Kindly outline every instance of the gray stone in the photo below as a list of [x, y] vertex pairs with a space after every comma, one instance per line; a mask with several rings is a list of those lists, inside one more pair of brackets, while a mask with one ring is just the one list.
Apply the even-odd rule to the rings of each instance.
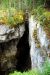
[[5, 25], [0, 25], [0, 36], [6, 34], [9, 29], [9, 27]]
[[18, 38], [22, 37], [23, 33], [24, 33], [25, 29], [24, 25], [19, 26], [15, 28], [10, 28], [9, 26], [5, 25], [0, 25], [0, 42], [6, 42], [12, 39]]
[[[0, 67], [0, 71], [4, 72], [5, 70], [7, 73], [7, 69], [9, 71], [10, 69], [10, 71], [14, 69], [16, 69], [16, 65], [18, 61], [19, 60], [15, 57], [19, 55], [18, 54], [17, 45], [21, 37], [23, 36], [25, 29], [24, 25], [19, 26], [15, 28], [10, 28], [9, 26], [5, 25], [0, 25], [0, 65], [1, 63]], [[3, 73], [3, 75], [4, 75], [4, 74]]]

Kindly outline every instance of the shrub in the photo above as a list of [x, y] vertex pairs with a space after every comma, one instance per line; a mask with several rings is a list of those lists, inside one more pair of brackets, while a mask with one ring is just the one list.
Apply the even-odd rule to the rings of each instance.
[[22, 23], [24, 20], [23, 15], [24, 15], [23, 11], [19, 10], [21, 11], [18, 11], [14, 8], [9, 8], [11, 9], [6, 8], [8, 9], [1, 9], [0, 12], [0, 24], [4, 24], [12, 26], [13, 24], [13, 26], [19, 24], [17, 23]]
[[45, 61], [43, 68], [42, 75], [50, 75], [50, 61], [46, 60], [48, 61]]
[[14, 71], [14, 73], [10, 73], [9, 75], [40, 75], [40, 73], [37, 69], [33, 69], [35, 70], [31, 70], [26, 72], [21, 73], [21, 72]]
[[35, 68], [32, 70], [27, 71], [22, 73], [22, 72], [15, 71], [8, 74], [11, 75], [50, 75], [50, 61], [48, 60], [46, 60], [43, 65], [43, 67], [41, 71], [36, 68], [35, 70]]

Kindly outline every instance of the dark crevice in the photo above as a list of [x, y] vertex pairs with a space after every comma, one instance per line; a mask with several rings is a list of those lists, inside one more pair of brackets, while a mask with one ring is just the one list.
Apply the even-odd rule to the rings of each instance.
[[25, 23], [25, 31], [23, 35], [19, 41], [18, 46], [17, 44], [17, 48], [19, 52], [18, 51], [19, 55], [18, 58], [17, 56], [18, 62], [16, 67], [18, 71], [25, 71], [31, 68], [30, 53], [30, 50], [28, 38], [29, 34], [29, 26], [28, 28], [29, 24], [27, 20]]
[[[3, 66], [1, 66], [2, 62], [0, 61], [0, 75], [7, 75], [9, 72], [13, 72], [14, 70], [21, 71], [21, 72], [26, 71], [28, 70], [31, 69], [31, 59], [30, 59], [30, 47], [29, 47], [29, 40], [28, 39], [29, 38], [29, 22], [28, 21], [25, 21], [24, 25], [25, 24], [25, 31], [23, 35], [19, 40], [18, 44], [16, 45], [17, 40], [15, 39], [14, 40], [10, 40], [9, 42], [7, 42], [6, 43], [4, 42], [4, 43], [0, 43], [0, 53], [1, 53], [0, 58], [1, 58], [0, 60], [2, 59], [1, 57], [2, 57], [3, 54], [4, 54], [4, 52], [8, 51], [10, 53], [9, 51], [11, 51], [11, 47], [13, 51], [15, 49], [16, 50], [16, 54], [15, 57], [13, 57], [13, 60], [11, 56], [11, 54], [10, 54], [10, 61], [8, 56], [8, 59], [5, 59], [8, 60], [7, 63], [5, 62], [6, 65], [3, 64]], [[7, 67], [8, 64], [9, 64], [9, 62], [12, 64], [13, 64], [13, 66], [10, 67]], [[3, 60], [4, 60], [5, 56], [3, 57]], [[14, 68], [14, 65], [15, 65], [15, 68]], [[15, 47], [15, 46], [17, 46]], [[16, 47], [18, 47], [16, 48]], [[16, 62], [16, 61], [18, 61]], [[13, 47], [14, 47], [14, 48]], [[8, 61], [9, 61], [9, 62]]]

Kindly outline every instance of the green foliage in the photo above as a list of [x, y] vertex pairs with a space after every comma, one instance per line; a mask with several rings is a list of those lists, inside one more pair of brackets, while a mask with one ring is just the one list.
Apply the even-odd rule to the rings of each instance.
[[[32, 5], [32, 0], [1, 0], [3, 1], [0, 0], [0, 7], [2, 8], [7, 8], [14, 7], [18, 10], [22, 10], [29, 9], [31, 8], [33, 4]], [[1, 7], [1, 6], [2, 6], [3, 7]]]
[[35, 0], [36, 2], [36, 7], [40, 5], [44, 5], [45, 1], [46, 0]]
[[0, 0], [0, 7], [4, 8], [8, 8], [13, 7], [17, 9], [18, 10], [23, 10], [28, 9], [32, 10], [34, 7], [35, 6], [36, 7], [40, 5], [44, 5], [45, 0]]
[[35, 15], [36, 19], [41, 23], [41, 25], [45, 26], [46, 25], [46, 21], [49, 25], [47, 26], [50, 26], [50, 12], [45, 10], [42, 5], [40, 6], [39, 6], [35, 9], [33, 9], [32, 14]]
[[14, 73], [10, 73], [9, 75], [40, 75], [40, 72], [36, 69], [29, 71], [21, 73], [21, 72], [14, 71]]
[[[26, 9], [31, 9], [32, 5], [32, 0], [0, 0], [0, 24], [9, 24], [7, 25], [11, 24], [9, 25], [16, 25], [14, 24], [18, 25], [16, 24], [21, 23], [23, 22], [23, 11]], [[22, 11], [22, 15], [21, 13]], [[21, 11], [20, 12], [20, 10], [21, 10]], [[21, 14], [18, 14], [19, 13]]]
[[43, 67], [42, 71], [39, 70], [34, 68], [33, 70], [27, 71], [22, 73], [17, 71], [12, 72], [14, 73], [9, 73], [9, 75], [50, 75], [50, 61], [46, 60], [44, 64], [43, 63]]
[[46, 60], [48, 61], [45, 61], [45, 63], [43, 67], [42, 75], [50, 75], [50, 61]]
[[12, 7], [9, 9], [10, 8], [4, 9], [1, 10], [0, 8], [0, 24], [4, 24], [9, 25], [11, 26], [16, 25], [19, 23], [23, 23], [24, 20], [23, 15], [24, 17], [24, 12], [20, 10], [21, 11], [17, 11], [14, 7], [12, 9]]
[[[8, 22], [6, 21], [8, 23], [12, 25], [12, 24], [21, 23], [23, 21], [23, 18], [19, 16], [17, 16], [15, 17], [15, 20], [13, 16], [14, 16], [14, 14], [16, 14], [16, 11], [19, 12], [20, 9], [22, 11], [26, 9], [32, 10], [33, 9], [33, 11], [31, 13], [33, 13], [36, 17], [37, 20], [41, 22], [41, 25], [44, 25], [45, 20], [46, 21], [46, 16], [45, 15], [46, 13], [45, 13], [45, 9], [43, 8], [43, 4], [44, 4], [45, 0], [0, 0], [0, 11], [4, 12], [4, 10], [6, 10], [5, 13], [9, 14], [9, 16], [6, 17], [7, 18]], [[2, 20], [5, 20], [5, 19], [3, 19], [3, 17], [5, 17], [5, 16], [3, 15], [4, 13], [2, 14], [3, 16], [2, 17], [0, 16], [0, 19], [2, 23]], [[36, 8], [35, 9], [32, 8], [34, 7], [34, 4]], [[50, 14], [47, 14], [47, 18]], [[7, 10], [9, 11], [7, 12]], [[5, 22], [5, 21], [3, 23]], [[2, 11], [3, 10], [3, 11]], [[1, 13], [0, 13], [1, 14]], [[45, 14], [44, 13], [45, 13]], [[19, 15], [19, 14], [18, 15]], [[23, 16], [23, 15], [22, 15]], [[18, 18], [19, 17], [19, 18]], [[2, 18], [2, 19], [1, 18]], [[50, 26], [49, 27], [50, 27]]]
[[44, 14], [48, 21], [49, 19], [50, 21], [50, 12], [48, 11], [47, 10]]
[[13, 25], [15, 24], [14, 18], [10, 16], [9, 18], [8, 16], [8, 24]]
[[46, 18], [44, 14], [45, 10], [42, 5], [38, 6], [37, 8], [33, 9], [32, 14], [35, 15], [36, 19], [37, 20], [43, 25], [44, 22]]

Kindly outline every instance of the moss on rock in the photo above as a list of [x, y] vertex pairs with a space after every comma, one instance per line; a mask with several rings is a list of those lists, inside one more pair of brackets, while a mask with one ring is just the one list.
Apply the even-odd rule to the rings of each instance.
[[8, 9], [0, 9], [0, 24], [4, 24], [12, 26], [18, 25], [16, 24], [21, 23], [24, 21], [24, 17], [22, 16], [24, 16], [24, 12], [20, 10], [21, 11], [18, 11], [14, 8], [9, 8], [11, 9], [6, 8]]

